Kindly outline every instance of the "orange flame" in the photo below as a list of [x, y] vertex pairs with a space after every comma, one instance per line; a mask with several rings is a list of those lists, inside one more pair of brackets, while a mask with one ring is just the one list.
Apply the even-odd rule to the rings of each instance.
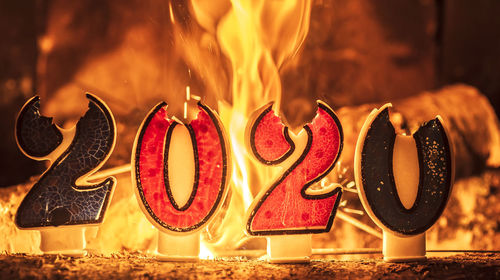
[[[204, 36], [210, 36], [212, 41], [217, 42], [224, 56], [229, 59], [231, 67], [231, 93], [230, 97], [218, 91], [219, 112], [230, 137], [233, 160], [231, 184], [231, 197], [221, 223], [210, 228], [205, 237], [213, 242], [206, 244], [211, 248], [217, 250], [235, 249], [244, 240], [245, 214], [255, 195], [273, 177], [269, 170], [260, 168], [251, 161], [245, 147], [244, 133], [249, 115], [255, 110], [269, 101], [274, 101], [278, 107], [281, 100], [281, 88], [279, 71], [285, 62], [295, 56], [300, 48], [308, 32], [311, 7], [311, 0], [268, 1], [264, 0], [236, 0], [230, 1], [218, 0], [209, 4], [199, 0], [192, 0], [192, 7], [196, 20], [205, 30]], [[217, 76], [213, 74], [206, 79], [217, 81]]]

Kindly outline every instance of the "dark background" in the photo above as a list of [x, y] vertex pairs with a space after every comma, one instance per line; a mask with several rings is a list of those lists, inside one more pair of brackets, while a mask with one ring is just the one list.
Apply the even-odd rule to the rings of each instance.
[[[350, 0], [317, 0], [313, 2], [310, 30], [298, 62], [294, 66], [282, 69], [283, 89], [287, 102], [283, 107], [288, 116], [305, 97], [326, 99], [333, 107], [356, 105], [371, 102], [387, 101], [405, 97], [453, 83], [465, 83], [476, 87], [489, 98], [498, 115], [500, 110], [500, 0], [448, 0], [434, 1], [384, 0], [378, 1]], [[92, 58], [107, 53], [111, 53], [123, 43], [126, 31], [135, 27], [150, 27], [166, 41], [171, 35], [165, 1], [87, 1], [83, 3], [58, 0], [34, 0], [16, 1], [0, 0], [0, 116], [0, 186], [8, 186], [26, 181], [29, 177], [41, 173], [44, 165], [27, 158], [17, 149], [13, 133], [16, 114], [27, 99], [36, 93], [46, 98], [74, 79], [79, 69]], [[184, 1], [172, 1], [177, 14], [188, 14]], [[110, 106], [118, 119], [121, 105], [111, 102]], [[48, 35], [57, 38], [51, 46], [47, 46], [43, 38]], [[142, 116], [148, 110], [148, 106], [133, 113]], [[158, 53], [169, 44], [158, 44]], [[50, 52], [43, 54], [45, 48], [50, 48]], [[137, 129], [132, 122], [130, 130]], [[228, 78], [221, 80], [227, 84]], [[231, 89], [226, 85], [221, 88]]]

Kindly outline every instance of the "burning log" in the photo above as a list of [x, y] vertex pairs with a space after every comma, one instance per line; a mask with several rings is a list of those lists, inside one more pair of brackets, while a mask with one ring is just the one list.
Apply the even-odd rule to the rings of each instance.
[[[500, 134], [498, 120], [488, 100], [474, 88], [462, 84], [444, 88], [435, 92], [426, 92], [416, 96], [394, 102], [393, 123], [396, 129], [415, 131], [421, 123], [434, 117], [439, 114], [443, 117], [455, 145], [456, 178], [459, 179], [485, 171], [485, 166], [498, 167], [500, 160], [499, 150], [500, 146], [499, 138]], [[494, 171], [456, 181], [456, 183], [449, 203], [443, 215], [429, 232], [427, 238], [429, 248], [453, 247], [470, 248], [497, 248], [494, 241], [500, 238], [498, 223], [487, 218], [497, 216], [500, 212], [498, 205], [498, 172]], [[373, 108], [377, 108], [383, 103], [341, 108], [337, 111], [343, 125], [345, 141], [341, 161], [341, 168], [337, 169], [337, 175], [344, 185], [343, 205], [339, 209], [335, 223], [330, 234], [318, 238], [312, 246], [335, 247], [376, 247], [381, 246], [380, 238], [374, 230], [378, 229], [364, 212], [355, 189], [352, 181], [352, 168], [355, 146], [359, 132], [367, 116]], [[355, 223], [348, 219], [356, 219]], [[336, 176], [331, 174], [330, 178]]]
[[[464, 177], [479, 173], [487, 166], [492, 166], [496, 167], [500, 165], [500, 126], [494, 110], [488, 100], [475, 88], [464, 85], [454, 85], [432, 92], [425, 92], [413, 97], [394, 101], [393, 123], [396, 129], [414, 131], [424, 122], [433, 118], [438, 114], [442, 116], [449, 132], [455, 148], [455, 159], [456, 169], [455, 173], [457, 178]], [[359, 132], [366, 118], [372, 109], [380, 107], [384, 103], [375, 103], [352, 107], [344, 107], [338, 110], [338, 114], [344, 129], [345, 143], [341, 159], [343, 166], [352, 167], [355, 147]]]

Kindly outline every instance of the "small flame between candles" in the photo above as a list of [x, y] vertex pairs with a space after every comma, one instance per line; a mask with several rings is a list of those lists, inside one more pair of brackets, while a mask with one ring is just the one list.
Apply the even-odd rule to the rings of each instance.
[[188, 102], [191, 98], [190, 90], [190, 86], [186, 86], [186, 101], [184, 103], [184, 116], [183, 114], [184, 119], [187, 119], [187, 100]]

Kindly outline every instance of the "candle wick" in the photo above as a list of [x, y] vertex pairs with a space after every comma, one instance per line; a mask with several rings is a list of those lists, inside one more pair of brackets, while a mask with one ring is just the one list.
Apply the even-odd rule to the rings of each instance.
[[184, 103], [184, 114], [183, 116], [186, 121], [187, 118], [187, 100], [188, 102], [191, 98], [190, 90], [190, 86], [186, 86], [186, 101]]
[[183, 115], [184, 119], [187, 119], [187, 102], [184, 102], [184, 117]]

